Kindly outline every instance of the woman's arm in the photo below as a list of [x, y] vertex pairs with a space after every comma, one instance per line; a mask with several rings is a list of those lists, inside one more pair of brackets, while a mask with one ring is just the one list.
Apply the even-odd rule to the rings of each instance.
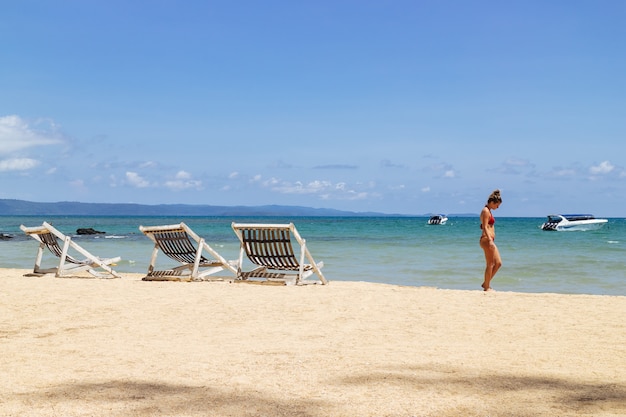
[[492, 240], [490, 235], [487, 231], [490, 226], [489, 223], [490, 217], [491, 219], [491, 214], [488, 208], [484, 207], [481, 212], [480, 217], [482, 233], [481, 237], [485, 237], [489, 239], [490, 240]]

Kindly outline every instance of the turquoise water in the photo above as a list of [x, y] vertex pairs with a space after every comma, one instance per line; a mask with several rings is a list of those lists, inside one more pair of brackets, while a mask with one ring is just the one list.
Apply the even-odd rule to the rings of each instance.
[[[185, 222], [225, 258], [236, 259], [239, 253], [238, 241], [230, 226], [232, 221], [245, 222], [282, 223], [292, 221], [305, 239], [314, 258], [325, 263], [324, 274], [330, 280], [377, 282], [413, 286], [428, 286], [449, 289], [480, 289], [484, 266], [483, 253], [478, 244], [480, 233], [478, 217], [451, 217], [446, 225], [436, 226], [426, 225], [427, 217], [380, 218], [308, 217], [277, 218], [205, 217], [37, 217], [0, 216], [0, 232], [14, 236], [11, 240], [0, 241], [0, 268], [32, 268], [37, 248], [36, 242], [22, 233], [18, 225], [37, 226], [45, 220], [70, 236], [80, 227], [90, 227], [107, 233], [99, 236], [74, 236], [77, 242], [91, 252], [101, 257], [122, 256], [122, 261], [114, 268], [119, 272], [141, 273], [146, 272], [153, 244], [137, 229], [139, 225], [158, 225]], [[503, 291], [573, 293], [626, 295], [626, 219], [611, 219], [602, 230], [581, 232], [548, 232], [538, 229], [545, 218], [496, 218], [497, 242], [504, 265], [492, 283], [494, 289]]]

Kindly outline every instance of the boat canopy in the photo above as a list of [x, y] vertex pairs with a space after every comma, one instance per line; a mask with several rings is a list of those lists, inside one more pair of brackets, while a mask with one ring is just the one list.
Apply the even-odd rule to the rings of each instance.
[[590, 220], [596, 219], [593, 215], [589, 214], [563, 214], [562, 216], [566, 218], [569, 221]]

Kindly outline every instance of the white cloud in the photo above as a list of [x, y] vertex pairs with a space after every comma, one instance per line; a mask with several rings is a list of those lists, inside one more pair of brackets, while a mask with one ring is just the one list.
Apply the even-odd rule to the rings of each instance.
[[147, 161], [140, 164], [139, 167], [143, 169], [148, 168], [156, 168], [158, 164], [156, 162], [152, 161]]
[[201, 189], [202, 185], [202, 182], [198, 180], [193, 180], [191, 174], [185, 171], [180, 170], [175, 176], [175, 179], [173, 180], [166, 181], [164, 185], [168, 188], [174, 190], [179, 190], [188, 189], [192, 188]]
[[263, 186], [271, 189], [272, 191], [284, 194], [315, 195], [319, 198], [325, 200], [358, 200], [370, 197], [372, 194], [350, 188], [347, 183], [343, 182], [334, 183], [326, 180], [315, 180], [308, 182], [297, 181], [293, 182], [283, 181], [276, 178], [272, 178], [263, 182]]
[[366, 192], [358, 192], [353, 190], [349, 190], [346, 194], [342, 195], [343, 198], [350, 200], [363, 200], [368, 198], [369, 194]]
[[[271, 187], [281, 183], [279, 179], [273, 177], [269, 179], [264, 181], [263, 181], [262, 185], [265, 187]], [[257, 181], [261, 179], [261, 177], [259, 176], [255, 176], [255, 181]]]
[[429, 172], [435, 175], [435, 177], [442, 178], [456, 178], [457, 174], [454, 168], [451, 164], [443, 163], [437, 163], [424, 168], [424, 172]]
[[531, 169], [535, 167], [529, 160], [525, 159], [514, 158], [510, 158], [501, 164], [503, 165], [499, 167], [492, 170], [500, 174], [517, 175], [521, 174], [523, 169]]
[[135, 172], [126, 172], [125, 177], [126, 175], [126, 180], [130, 185], [135, 187], [138, 188], [144, 188], [149, 187], [150, 183]]
[[[28, 148], [33, 147], [58, 144], [62, 142], [54, 131], [48, 132], [36, 130], [25, 121], [16, 115], [0, 116], [0, 153], [8, 154]], [[50, 127], [54, 128], [53, 123]]]
[[328, 181], [323, 181], [315, 180], [305, 184], [299, 181], [292, 183], [287, 182], [283, 182], [273, 188], [276, 191], [286, 194], [315, 194], [330, 190], [333, 188], [331, 183]]
[[180, 190], [193, 188], [198, 189], [202, 189], [202, 182], [198, 180], [172, 180], [170, 181], [166, 181], [165, 184], [166, 187], [173, 190]]
[[231, 173], [230, 173], [228, 177], [230, 179], [236, 179], [239, 175], [240, 174], [236, 171]]
[[553, 171], [551, 176], [559, 178], [569, 178], [574, 177], [577, 173], [575, 169], [571, 168], [557, 168]]
[[176, 175], [175, 178], [181, 180], [189, 179], [191, 178], [191, 174], [185, 171], [180, 170]]
[[600, 165], [592, 166], [591, 166], [589, 170], [592, 175], [600, 175], [607, 174], [613, 171], [615, 167], [608, 161], [604, 161], [599, 164]]
[[428, 186], [424, 187], [420, 190], [425, 193], [432, 191], [430, 190], [432, 189]]
[[39, 165], [39, 161], [33, 159], [27, 158], [16, 158], [10, 159], [0, 161], [0, 171], [4, 172], [5, 171], [22, 171], [29, 170]]
[[316, 181], [309, 182], [306, 187], [308, 189], [312, 192], [317, 192], [328, 189], [329, 188], [333, 188], [333, 184], [329, 181], [325, 181], [315, 180]]

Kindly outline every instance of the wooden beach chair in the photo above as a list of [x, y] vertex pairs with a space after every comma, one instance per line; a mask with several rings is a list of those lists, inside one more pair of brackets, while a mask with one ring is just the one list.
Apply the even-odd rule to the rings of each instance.
[[[306, 241], [300, 236], [293, 223], [285, 224], [256, 224], [232, 223], [232, 227], [240, 241], [240, 254], [237, 266], [237, 281], [244, 282], [260, 282], [277, 283], [287, 285], [299, 285], [315, 283], [327, 284], [328, 282], [322, 273], [323, 262], [316, 263], [306, 246]], [[244, 254], [250, 262], [257, 266], [252, 271], [243, 271]], [[299, 257], [293, 252], [292, 237], [299, 248]], [[318, 276], [318, 280], [306, 280], [313, 274]]]
[[[226, 270], [236, 276], [237, 271], [234, 266], [237, 261], [228, 261], [224, 258], [183, 222], [178, 224], [157, 226], [140, 226], [139, 229], [155, 243], [147, 274], [142, 280], [147, 281], [200, 281], [223, 280], [223, 277], [210, 277], [221, 271]], [[178, 266], [167, 269], [156, 270], [156, 262], [159, 251], [176, 262]], [[206, 251], [207, 256], [203, 256]]]
[[[119, 257], [104, 259], [96, 257], [83, 248], [72, 240], [70, 236], [66, 236], [47, 222], [43, 222], [41, 226], [32, 227], [20, 226], [21, 230], [34, 239], [39, 242], [39, 246], [33, 271], [29, 276], [41, 276], [54, 273], [56, 277], [61, 277], [70, 276], [85, 271], [95, 277], [102, 278], [120, 278], [122, 277], [109, 266], [121, 260]], [[42, 259], [43, 259], [44, 248], [47, 248], [52, 254], [58, 258], [58, 266], [51, 268], [41, 268]], [[85, 257], [84, 261], [74, 257], [69, 254], [70, 249]]]

